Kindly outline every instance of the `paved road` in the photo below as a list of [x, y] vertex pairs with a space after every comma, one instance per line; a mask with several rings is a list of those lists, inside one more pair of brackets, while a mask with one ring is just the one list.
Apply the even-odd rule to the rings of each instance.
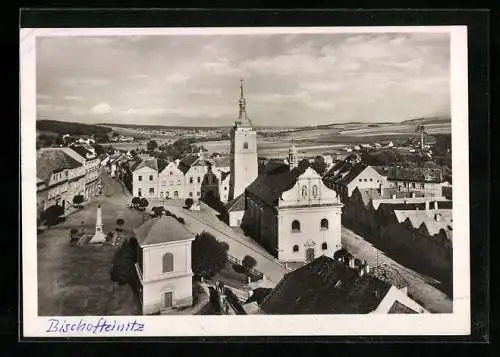
[[345, 227], [342, 227], [342, 245], [356, 257], [366, 261], [372, 266], [385, 263], [399, 272], [409, 285], [408, 292], [425, 305], [424, 307], [434, 312], [452, 312], [452, 302], [448, 296], [430, 284], [436, 280], [418, 273], [398, 263], [387, 256], [361, 237]]
[[202, 209], [199, 211], [189, 211], [170, 201], [165, 201], [165, 208], [173, 213], [177, 216], [185, 219], [187, 228], [192, 232], [196, 234], [202, 231], [206, 231], [212, 234], [220, 240], [226, 242], [229, 246], [229, 253], [236, 258], [241, 259], [246, 255], [250, 255], [255, 258], [257, 262], [256, 269], [264, 274], [270, 282], [277, 284], [288, 270], [282, 264], [278, 263], [272, 255], [254, 241], [228, 226], [217, 218], [212, 209], [202, 203]]

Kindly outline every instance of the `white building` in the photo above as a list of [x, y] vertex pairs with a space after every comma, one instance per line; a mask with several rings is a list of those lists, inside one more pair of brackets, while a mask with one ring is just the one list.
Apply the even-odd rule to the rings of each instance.
[[192, 285], [191, 246], [194, 236], [180, 223], [172, 217], [162, 216], [148, 221], [134, 231], [135, 239], [138, 245], [134, 245], [137, 255], [137, 261], [135, 265], [138, 278], [138, 288], [143, 314], [168, 313], [171, 309], [191, 306], [193, 302]]
[[150, 159], [145, 159], [137, 166], [133, 172], [133, 196], [138, 197], [155, 198], [157, 197], [158, 177], [158, 173], [157, 160], [152, 158]]
[[281, 261], [286, 262], [300, 262], [313, 261], [317, 256], [326, 255], [332, 257], [334, 252], [341, 248], [341, 213], [342, 205], [335, 191], [325, 186], [320, 175], [310, 167], [298, 167], [295, 148], [293, 144], [289, 157], [290, 166], [283, 164], [264, 171], [245, 191], [245, 211], [242, 220], [242, 228], [258, 242]]
[[257, 178], [258, 174], [257, 145], [257, 133], [253, 128], [250, 120], [247, 115], [246, 108], [246, 101], [244, 97], [243, 86], [243, 80], [241, 80], [240, 88], [239, 111], [239, 116], [231, 130], [231, 166], [230, 171], [231, 173], [228, 200], [230, 201], [237, 197], [244, 192], [246, 187], [252, 183]]

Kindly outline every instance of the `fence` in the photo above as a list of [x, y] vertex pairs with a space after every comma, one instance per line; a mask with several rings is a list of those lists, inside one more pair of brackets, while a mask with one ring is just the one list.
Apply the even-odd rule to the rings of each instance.
[[[263, 279], [264, 274], [255, 269], [251, 268], [250, 268], [246, 270], [248, 274], [253, 281], [257, 281]], [[227, 254], [227, 262], [234, 264], [241, 265], [242, 265], [242, 261], [237, 258]]]

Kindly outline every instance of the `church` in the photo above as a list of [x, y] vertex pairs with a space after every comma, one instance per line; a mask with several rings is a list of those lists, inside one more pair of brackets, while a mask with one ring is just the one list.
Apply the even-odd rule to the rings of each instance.
[[336, 192], [325, 186], [320, 175], [308, 165], [299, 165], [297, 151], [294, 140], [289, 151], [288, 164], [271, 162], [259, 176], [258, 171], [257, 148], [257, 133], [246, 113], [246, 103], [241, 80], [239, 107], [239, 116], [231, 131], [231, 169], [229, 202], [226, 206], [226, 218], [230, 226], [241, 226], [245, 232], [265, 248], [279, 260], [285, 262], [309, 262], [322, 255], [333, 257], [333, 253], [341, 248], [341, 220], [342, 204]]

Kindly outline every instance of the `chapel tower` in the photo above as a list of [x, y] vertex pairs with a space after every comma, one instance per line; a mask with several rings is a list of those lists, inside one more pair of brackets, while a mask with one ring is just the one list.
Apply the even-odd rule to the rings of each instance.
[[295, 145], [295, 140], [293, 136], [292, 139], [292, 145], [290, 149], [289, 148], [288, 161], [290, 170], [292, 170], [298, 166], [298, 162], [297, 149]]
[[246, 110], [246, 101], [244, 95], [243, 79], [240, 79], [239, 115], [231, 131], [231, 150], [230, 187], [228, 201], [237, 197], [245, 191], [246, 187], [252, 183], [257, 178], [258, 174], [257, 145], [257, 134], [253, 127], [250, 119], [248, 118]]

